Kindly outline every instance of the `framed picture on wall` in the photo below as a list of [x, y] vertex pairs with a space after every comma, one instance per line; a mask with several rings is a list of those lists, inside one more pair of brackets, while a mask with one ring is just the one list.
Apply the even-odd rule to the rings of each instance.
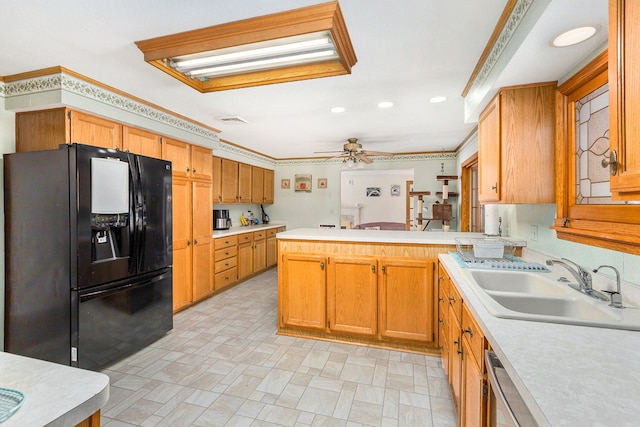
[[290, 187], [290, 179], [282, 179], [281, 182], [281, 188], [284, 189], [289, 189]]
[[381, 188], [379, 187], [367, 187], [366, 190], [366, 197], [380, 197], [381, 195]]
[[400, 196], [401, 190], [401, 186], [399, 185], [391, 185], [390, 192], [391, 196]]
[[296, 192], [312, 192], [312, 175], [302, 174], [298, 174], [300, 175], [295, 175], [294, 188]]
[[317, 187], [320, 189], [326, 189], [327, 187], [327, 178], [319, 178], [318, 180]]

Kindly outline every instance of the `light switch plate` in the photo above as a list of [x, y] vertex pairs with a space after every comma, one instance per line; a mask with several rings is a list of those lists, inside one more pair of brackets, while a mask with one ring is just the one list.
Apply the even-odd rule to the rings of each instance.
[[536, 225], [531, 224], [529, 228], [529, 240], [536, 241], [538, 240], [538, 226]]

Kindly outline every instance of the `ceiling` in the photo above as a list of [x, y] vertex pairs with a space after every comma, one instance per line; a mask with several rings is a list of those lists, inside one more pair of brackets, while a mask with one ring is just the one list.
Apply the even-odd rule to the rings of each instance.
[[[106, 2], [88, 2], [84, 0], [3, 0], [0, 4], [0, 77], [55, 66], [61, 66], [219, 130], [221, 139], [277, 159], [314, 157], [316, 151], [339, 150], [349, 137], [357, 137], [365, 149], [398, 153], [452, 151], [475, 129], [474, 118], [465, 123], [463, 91], [508, 0], [404, 0], [400, 2], [385, 0], [340, 0], [340, 5], [358, 61], [349, 75], [203, 94], [181, 83], [145, 62], [134, 42], [155, 37], [320, 3], [326, 0], [184, 0], [113, 0]], [[548, 6], [492, 86], [490, 93], [502, 86], [559, 79], [605, 43], [607, 36], [607, 0], [534, 0]], [[559, 49], [550, 47], [550, 40], [563, 31], [585, 24], [597, 24], [601, 30], [591, 39], [577, 46]], [[249, 124], [228, 124], [216, 119], [222, 116], [239, 116]], [[433, 105], [427, 101], [434, 96], [447, 96], [447, 102]], [[392, 101], [395, 106], [385, 109], [376, 107], [380, 101]], [[345, 112], [337, 114], [329, 111], [334, 106], [344, 106]]]

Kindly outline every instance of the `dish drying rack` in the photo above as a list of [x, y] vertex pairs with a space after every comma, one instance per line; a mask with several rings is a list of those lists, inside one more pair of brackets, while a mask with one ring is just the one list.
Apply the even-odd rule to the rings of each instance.
[[513, 255], [517, 246], [526, 246], [526, 242], [522, 241], [513, 241], [496, 237], [487, 237], [485, 238], [455, 238], [457, 253], [463, 264], [470, 268], [506, 270], [529, 271], [546, 272], [550, 271], [544, 265], [537, 263], [525, 261]]

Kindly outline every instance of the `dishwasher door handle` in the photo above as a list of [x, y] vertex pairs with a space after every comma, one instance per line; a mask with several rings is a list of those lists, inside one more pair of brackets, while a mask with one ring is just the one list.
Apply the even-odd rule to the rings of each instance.
[[501, 364], [498, 358], [492, 350], [485, 350], [485, 358], [490, 385], [496, 397], [497, 402], [504, 411], [509, 416], [509, 420], [505, 420], [507, 423], [512, 422], [509, 425], [516, 427], [521, 427], [507, 399], [506, 398], [501, 385], [495, 373], [495, 369], [500, 369], [504, 370], [504, 368]]

